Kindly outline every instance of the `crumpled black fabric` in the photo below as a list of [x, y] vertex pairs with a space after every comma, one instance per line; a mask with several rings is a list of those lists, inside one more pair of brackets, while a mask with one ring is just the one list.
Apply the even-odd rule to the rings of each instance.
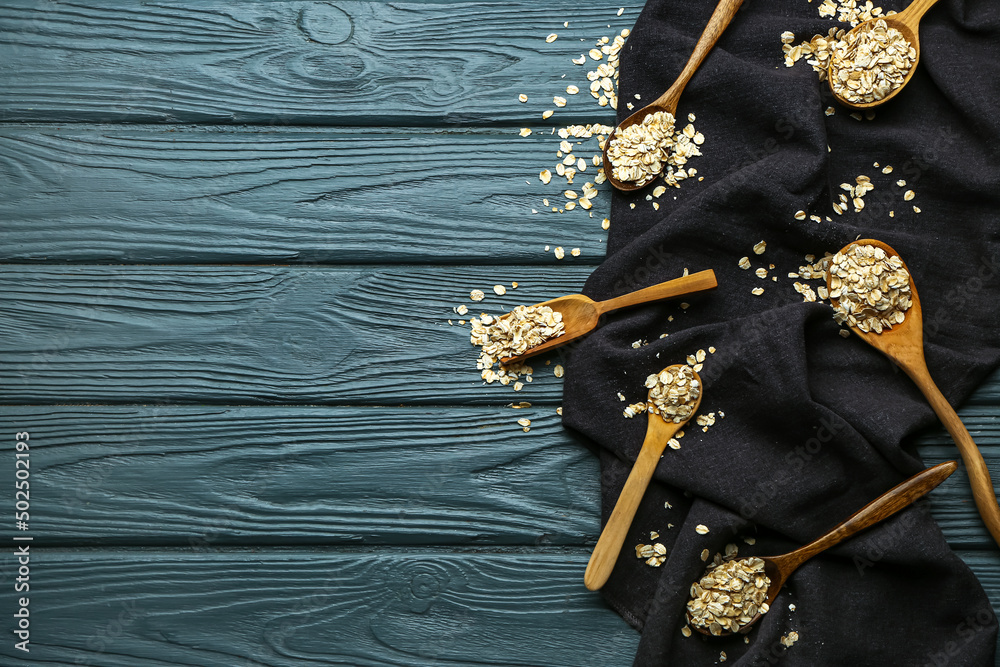
[[[688, 586], [703, 572], [702, 550], [715, 554], [734, 541], [742, 554], [780, 554], [812, 539], [924, 466], [907, 442], [937, 419], [910, 379], [857, 337], [841, 338], [828, 305], [802, 302], [789, 277], [808, 255], [835, 251], [858, 236], [880, 238], [900, 252], [910, 268], [924, 308], [927, 364], [952, 404], [963, 401], [1000, 360], [1000, 4], [993, 0], [942, 0], [923, 18], [921, 63], [907, 89], [871, 119], [859, 121], [838, 105], [804, 59], [789, 69], [783, 63], [779, 34], [791, 29], [798, 43], [841, 23], [817, 16], [818, 0], [748, 0], [687, 88], [678, 111], [681, 123], [693, 112], [705, 155], [689, 162], [699, 175], [650, 203], [650, 190], [614, 195], [607, 258], [586, 283], [585, 293], [598, 300], [681, 275], [682, 270], [715, 269], [719, 290], [678, 301], [616, 313], [571, 352], [566, 375], [564, 423], [598, 445], [602, 464], [603, 520], [607, 519], [643, 439], [647, 418], [623, 419], [619, 391], [631, 402], [645, 400], [644, 377], [701, 349], [718, 348], [704, 363], [702, 413], [717, 412], [717, 423], [706, 433], [691, 425], [676, 452], [668, 448], [639, 510], [614, 573], [603, 591], [606, 600], [643, 633], [635, 665], [710, 666], [726, 651], [728, 665], [992, 665], [998, 633], [993, 611], [975, 576], [951, 550], [922, 502], [808, 563], [799, 570], [745, 644], [742, 636], [723, 639], [681, 636]], [[715, 5], [691, 0], [649, 0], [623, 49], [619, 120], [653, 99], [673, 83]], [[833, 213], [830, 200], [862, 173], [875, 183], [861, 212]], [[648, 542], [651, 529], [670, 550], [663, 568], [650, 568], [634, 556], [634, 544]], [[737, 266], [743, 255], [769, 271], [763, 280]], [[822, 216], [822, 223], [793, 219], [798, 210]], [[778, 641], [792, 630], [800, 637], [788, 650]], [[758, 257], [751, 248], [762, 239], [768, 248]], [[912, 187], [917, 198], [907, 203], [902, 194]], [[711, 528], [705, 536], [695, 533], [697, 523]]]

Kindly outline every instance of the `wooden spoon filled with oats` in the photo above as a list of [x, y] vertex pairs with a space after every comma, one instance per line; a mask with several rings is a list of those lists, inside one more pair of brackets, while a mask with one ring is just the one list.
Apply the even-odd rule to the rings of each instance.
[[920, 52], [918, 29], [921, 18], [938, 0], [914, 0], [906, 9], [899, 13], [872, 19], [859, 24], [834, 44], [830, 58], [827, 78], [832, 92], [843, 105], [861, 110], [879, 106], [896, 96], [910, 80], [919, 60]]
[[831, 259], [826, 279], [837, 322], [848, 324], [856, 335], [891, 359], [910, 377], [924, 395], [954, 440], [967, 470], [975, 502], [985, 525], [996, 542], [1000, 545], [1000, 512], [989, 471], [977, 446], [955, 411], [933, 381], [926, 364], [923, 345], [922, 312], [919, 299], [908, 269], [896, 251], [883, 242], [871, 238], [849, 243]]
[[689, 154], [697, 154], [697, 142], [688, 141], [698, 136], [691, 130], [689, 136], [674, 130], [679, 99], [685, 87], [724, 31], [744, 0], [720, 0], [683, 70], [672, 86], [652, 103], [640, 109], [621, 122], [606, 139], [603, 148], [603, 171], [608, 181], [616, 188], [623, 191], [637, 190], [654, 181], [658, 175], [664, 174], [685, 163]]
[[609, 519], [602, 532], [589, 561], [584, 577], [584, 583], [589, 590], [598, 590], [606, 583], [618, 558], [628, 530], [658, 462], [668, 443], [697, 411], [702, 397], [702, 384], [699, 376], [690, 366], [678, 364], [667, 367], [658, 373], [648, 376], [645, 384], [649, 389], [647, 401], [648, 425], [644, 442]]
[[[554, 335], [533, 339], [529, 330], [519, 337], [522, 344], [503, 348], [499, 360], [504, 365], [516, 365], [528, 358], [566, 344], [588, 333], [597, 327], [602, 315], [624, 308], [695, 293], [716, 288], [718, 283], [713, 270], [709, 269], [658, 284], [597, 303], [583, 294], [568, 295], [527, 307], [533, 311], [552, 312], [558, 314], [558, 332]], [[474, 323], [473, 343], [477, 344], [475, 327]]]
[[[920, 472], [886, 492], [821, 537], [807, 545], [784, 555], [772, 557], [735, 557], [716, 561], [691, 588], [691, 596], [687, 604], [687, 620], [690, 628], [705, 635], [720, 636], [748, 632], [770, 608], [784, 584], [794, 571], [809, 559], [838, 544], [862, 530], [878, 523], [905, 508], [940, 484], [957, 469], [956, 461], [948, 461]], [[688, 636], [691, 632], [686, 628], [681, 632]]]

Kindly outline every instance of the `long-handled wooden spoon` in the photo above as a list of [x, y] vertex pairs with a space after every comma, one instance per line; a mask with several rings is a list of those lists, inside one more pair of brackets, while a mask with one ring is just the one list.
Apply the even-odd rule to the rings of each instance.
[[834, 88], [834, 75], [835, 67], [832, 61], [828, 69], [828, 80], [831, 91], [840, 103], [850, 108], [862, 110], [876, 107], [888, 101], [897, 95], [906, 85], [910, 80], [919, 63], [920, 51], [918, 28], [921, 17], [939, 0], [915, 0], [904, 10], [894, 15], [878, 17], [862, 23], [851, 30], [853, 32], [870, 29], [875, 21], [884, 20], [888, 28], [894, 28], [899, 31], [915, 51], [915, 58], [913, 63], [901, 84], [881, 99], [870, 102], [851, 102], [839, 94]]
[[[805, 562], [820, 553], [838, 544], [862, 530], [882, 521], [903, 509], [936, 487], [957, 469], [956, 461], [947, 461], [916, 474], [877, 498], [824, 535], [811, 543], [787, 554], [773, 557], [760, 557], [764, 562], [764, 572], [770, 580], [765, 603], [770, 607], [791, 574]], [[739, 628], [739, 633], [747, 633], [764, 614], [758, 613], [747, 623]], [[693, 623], [689, 614], [688, 621], [692, 628], [703, 634], [712, 635], [708, 630]], [[718, 636], [733, 634], [730, 630], [723, 630]]]
[[[601, 534], [592, 554], [584, 575], [585, 586], [592, 591], [600, 589], [607, 581], [617, 560], [629, 528], [659, 460], [670, 439], [686, 424], [688, 420], [678, 423], [666, 420], [660, 415], [649, 411], [647, 432], [639, 454], [626, 481], [610, 517]], [[704, 392], [700, 392], [692, 405], [691, 415], [696, 414]], [[679, 364], [663, 369], [668, 372], [679, 368]], [[697, 373], [692, 374], [700, 386], [701, 380]]]
[[[975, 503], [986, 527], [996, 542], [1000, 545], [1000, 510], [987, 466], [976, 444], [956, 413], [931, 378], [924, 356], [922, 320], [922, 310], [912, 274], [903, 261], [903, 266], [910, 274], [911, 306], [905, 313], [905, 320], [880, 333], [864, 332], [852, 325], [851, 331], [870, 345], [882, 352], [898, 365], [913, 381], [924, 395], [954, 440], [967, 470]], [[883, 242], [872, 239], [862, 239], [847, 245], [840, 252], [845, 252], [853, 245], [871, 245], [883, 249], [888, 256], [899, 257], [899, 253]], [[831, 298], [836, 306], [839, 300]], [[828, 289], [831, 280], [828, 275]]]
[[530, 357], [563, 345], [590, 332], [597, 327], [600, 317], [604, 314], [624, 308], [713, 289], [718, 286], [714, 271], [707, 270], [661, 283], [597, 303], [583, 294], [568, 295], [537, 304], [537, 306], [547, 306], [562, 314], [562, 319], [565, 329], [562, 335], [530, 348], [520, 355], [501, 359], [501, 363], [505, 365], [520, 362]]
[[667, 112], [676, 117], [679, 98], [685, 87], [720, 37], [742, 4], [743, 0], [720, 0], [706, 27], [699, 38], [691, 55], [680, 75], [671, 87], [656, 100], [637, 111], [621, 122], [607, 138], [603, 152], [603, 170], [608, 181], [616, 188], [623, 191], [630, 191], [638, 189], [656, 180], [655, 178], [642, 183], [621, 181], [614, 177], [607, 150], [618, 131], [641, 122], [647, 115], [659, 111]]

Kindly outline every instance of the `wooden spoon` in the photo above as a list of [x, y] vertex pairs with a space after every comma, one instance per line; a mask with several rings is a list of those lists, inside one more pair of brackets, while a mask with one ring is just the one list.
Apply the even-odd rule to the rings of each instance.
[[[872, 332], [866, 333], [851, 325], [852, 332], [891, 359], [911, 378], [923, 394], [956, 443], [959, 452], [966, 467], [976, 505], [986, 527], [996, 542], [1000, 545], [1000, 512], [989, 471], [976, 444], [956, 413], [937, 387], [929, 373], [924, 356], [922, 324], [922, 310], [912, 275], [904, 261], [903, 265], [910, 274], [911, 306], [906, 312], [904, 321], [879, 334]], [[895, 250], [881, 241], [870, 239], [862, 239], [847, 245], [839, 252], [845, 252], [852, 244], [877, 246], [891, 256], [900, 256]], [[839, 300], [830, 298], [835, 306]], [[829, 289], [829, 274], [827, 284]]]
[[[679, 423], [666, 421], [661, 415], [649, 412], [647, 432], [639, 454], [625, 483], [610, 517], [601, 534], [592, 554], [584, 575], [585, 586], [592, 591], [598, 590], [605, 584], [613, 569], [633, 519], [658, 462], [669, 441], [689, 420]], [[704, 392], [703, 388], [693, 406], [692, 416], [697, 413]], [[682, 365], [673, 365], [662, 370], [678, 369]], [[700, 377], [695, 371], [694, 379], [701, 383]]]
[[[770, 581], [765, 602], [770, 607], [791, 574], [804, 563], [816, 555], [838, 544], [862, 530], [882, 521], [903, 509], [936, 487], [957, 469], [956, 461], [947, 461], [916, 474], [877, 498], [824, 535], [811, 543], [787, 554], [773, 557], [759, 557], [764, 561], [766, 574]], [[734, 633], [724, 629], [721, 635], [711, 635], [707, 629], [694, 625], [688, 615], [689, 626], [701, 633], [712, 636], [726, 636]], [[759, 613], [738, 630], [746, 634], [764, 614]]]
[[668, 90], [653, 102], [640, 109], [621, 122], [606, 139], [603, 152], [603, 171], [608, 181], [616, 188], [623, 191], [636, 190], [655, 181], [655, 177], [644, 183], [618, 181], [614, 176], [607, 151], [612, 139], [619, 130], [640, 123], [648, 114], [660, 111], [668, 112], [676, 118], [679, 99], [685, 87], [697, 69], [702, 63], [730, 22], [744, 0], [720, 0], [720, 1], [695, 46], [694, 50], [678, 78]]
[[832, 61], [829, 66], [827, 78], [831, 91], [840, 103], [850, 108], [861, 110], [877, 107], [895, 97], [906, 85], [910, 80], [919, 63], [920, 51], [918, 29], [920, 20], [929, 8], [933, 6], [939, 0], [915, 0], [904, 10], [894, 15], [879, 17], [862, 23], [851, 30], [848, 34], [872, 27], [873, 22], [883, 19], [888, 27], [897, 29], [914, 49], [916, 56], [912, 65], [901, 84], [882, 99], [871, 102], [854, 103], [840, 96], [833, 88], [834, 67]]
[[590, 332], [596, 328], [602, 315], [619, 309], [717, 288], [717, 281], [713, 270], [706, 270], [697, 273], [661, 283], [604, 301], [596, 302], [582, 294], [568, 295], [537, 304], [537, 306], [547, 306], [561, 313], [565, 331], [562, 335], [530, 348], [520, 355], [500, 359], [502, 365], [506, 365], [520, 362], [530, 357], [563, 345]]

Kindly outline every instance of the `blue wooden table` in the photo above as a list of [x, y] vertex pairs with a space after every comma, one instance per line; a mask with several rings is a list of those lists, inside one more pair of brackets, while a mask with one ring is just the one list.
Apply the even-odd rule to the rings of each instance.
[[[562, 188], [541, 185], [536, 174], [556, 161], [550, 127], [613, 120], [587, 98], [543, 122], [540, 114], [580, 71], [569, 62], [600, 38], [631, 26], [641, 6], [585, 2], [412, 2], [7, 0], [0, 7], [0, 298], [3, 370], [1, 475], [15, 480], [16, 433], [30, 433], [30, 516], [26, 530], [16, 529], [13, 486], [7, 486], [0, 575], [3, 665], [199, 666], [390, 665], [630, 665], [639, 636], [581, 584], [584, 567], [599, 530], [598, 462], [560, 426], [561, 383], [540, 360], [535, 380], [523, 390], [481, 385], [467, 331], [453, 310], [474, 287], [488, 291], [488, 311], [575, 292], [604, 254], [606, 190], [592, 212], [531, 213]], [[937, 489], [929, 502], [951, 544], [1000, 603], [1000, 558], [976, 513], [961, 472]], [[1000, 378], [994, 376], [961, 411], [995, 476], [1000, 475]], [[30, 569], [29, 654], [15, 648], [18, 570]], [[919, 449], [930, 464], [956, 456], [952, 442], [938, 429], [920, 438]], [[580, 247], [582, 255], [558, 261], [544, 246]], [[488, 289], [515, 281], [520, 287], [496, 298]], [[17, 563], [16, 548], [28, 546], [31, 563]]]

